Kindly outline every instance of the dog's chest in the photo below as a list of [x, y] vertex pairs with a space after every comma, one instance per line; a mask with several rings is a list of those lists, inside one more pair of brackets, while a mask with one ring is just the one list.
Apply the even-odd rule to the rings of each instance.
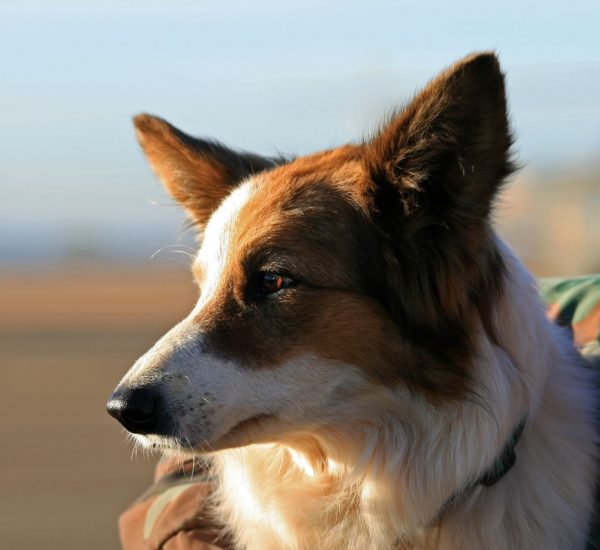
[[[266, 550], [327, 548], [331, 550], [373, 547], [366, 537], [369, 531], [357, 500], [356, 492], [341, 489], [339, 481], [329, 476], [311, 476], [291, 463], [286, 453], [274, 446], [262, 449], [263, 445], [224, 453], [219, 466], [220, 489], [222, 513], [242, 548], [250, 550]], [[390, 548], [391, 539], [386, 546]]]

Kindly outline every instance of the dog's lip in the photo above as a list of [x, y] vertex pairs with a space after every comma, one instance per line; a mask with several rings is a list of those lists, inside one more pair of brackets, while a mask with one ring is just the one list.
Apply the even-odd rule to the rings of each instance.
[[253, 435], [264, 435], [263, 425], [267, 425], [271, 422], [277, 419], [276, 414], [264, 413], [255, 415], [251, 416], [237, 423], [227, 431], [213, 440], [204, 440], [200, 443], [195, 442], [178, 438], [176, 443], [168, 442], [146, 436], [151, 442], [153, 448], [162, 450], [180, 452], [208, 452], [250, 444], [255, 442], [253, 437], [244, 439], [244, 435], [248, 430], [257, 429], [261, 431], [257, 434], [255, 431]]

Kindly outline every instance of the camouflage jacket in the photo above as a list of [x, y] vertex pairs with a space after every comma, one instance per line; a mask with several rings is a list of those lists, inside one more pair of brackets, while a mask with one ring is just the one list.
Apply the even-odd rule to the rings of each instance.
[[[162, 461], [157, 467], [154, 484], [120, 516], [119, 527], [122, 546], [126, 550], [228, 550], [232, 548], [230, 541], [220, 537], [217, 523], [207, 515], [206, 504], [214, 483], [207, 468], [198, 461], [189, 461], [183, 464], [179, 461]], [[587, 360], [600, 370], [600, 275], [577, 278], [561, 279], [545, 279], [540, 281], [541, 293], [548, 306], [548, 316], [555, 321], [570, 328], [575, 342]], [[590, 535], [588, 550], [600, 549], [600, 521], [596, 521]]]

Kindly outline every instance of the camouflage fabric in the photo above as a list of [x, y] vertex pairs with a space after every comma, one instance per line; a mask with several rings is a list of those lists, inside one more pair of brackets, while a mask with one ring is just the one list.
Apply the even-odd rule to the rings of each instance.
[[[214, 482], [211, 478], [206, 464], [198, 461], [188, 461], [182, 464], [179, 460], [160, 461], [157, 469], [154, 484], [120, 516], [119, 527], [123, 550], [232, 550], [231, 542], [220, 536], [216, 521], [208, 516], [205, 508], [207, 500], [212, 491]], [[557, 322], [571, 328], [575, 342], [591, 365], [600, 369], [600, 276], [563, 279], [545, 279], [540, 281], [540, 291], [548, 306], [548, 316]], [[596, 521], [587, 550], [600, 549], [600, 521]]]
[[213, 488], [213, 483], [206, 463], [196, 460], [183, 461], [175, 459], [159, 461], [156, 471], [154, 484], [126, 510], [120, 515], [119, 528], [122, 547], [126, 550], [227, 550], [231, 547], [229, 541], [221, 536], [216, 522], [206, 514], [205, 507]]

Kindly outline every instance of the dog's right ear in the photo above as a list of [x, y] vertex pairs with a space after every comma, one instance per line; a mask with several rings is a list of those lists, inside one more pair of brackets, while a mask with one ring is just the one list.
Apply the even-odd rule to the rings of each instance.
[[249, 153], [238, 153], [217, 142], [191, 137], [162, 119], [148, 114], [140, 114], [134, 118], [136, 134], [154, 172], [162, 182], [170, 195], [183, 205], [187, 213], [198, 227], [202, 228], [223, 199], [236, 185], [248, 176], [270, 168], [278, 164], [282, 160], [266, 158]]

